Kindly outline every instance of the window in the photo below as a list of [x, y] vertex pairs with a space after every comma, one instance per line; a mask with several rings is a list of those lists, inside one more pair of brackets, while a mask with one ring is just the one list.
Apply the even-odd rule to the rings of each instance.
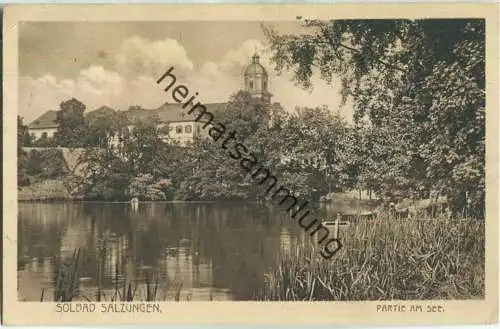
[[42, 132], [41, 137], [41, 138], [46, 139], [48, 138], [48, 136], [47, 132]]
[[197, 126], [197, 133], [200, 133], [201, 129], [200, 130], [200, 126]]
[[263, 85], [263, 89], [266, 90], [267, 90], [267, 82], [264, 82]]
[[253, 90], [253, 81], [250, 81], [249, 85], [251, 90], [252, 88]]
[[192, 126], [190, 125], [186, 125], [184, 129], [185, 133], [191, 133], [192, 131]]
[[176, 133], [180, 134], [181, 133], [183, 132], [182, 127], [183, 126], [176, 126]]

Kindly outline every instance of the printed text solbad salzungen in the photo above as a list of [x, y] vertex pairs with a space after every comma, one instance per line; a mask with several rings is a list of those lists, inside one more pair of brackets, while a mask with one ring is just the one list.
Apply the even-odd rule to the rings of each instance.
[[[174, 68], [172, 67], [157, 80], [157, 84], [162, 83], [166, 78], [170, 78], [164, 92], [171, 90], [172, 98], [179, 103], [183, 103], [182, 108], [185, 109], [190, 107], [187, 113], [191, 115], [197, 110], [196, 122], [203, 123], [202, 129], [210, 128], [208, 134], [216, 143], [225, 135], [221, 145], [222, 148], [228, 150], [228, 155], [235, 160], [240, 160], [240, 166], [250, 174], [252, 178], [258, 181], [259, 185], [267, 184], [266, 196], [276, 187], [278, 180], [268, 169], [260, 165], [255, 156], [243, 143], [237, 141], [236, 134], [234, 130], [226, 134], [226, 128], [222, 123], [214, 122], [214, 114], [209, 111], [203, 104], [195, 100], [198, 92], [194, 93], [190, 98], [186, 100], [190, 93], [187, 87], [183, 84], [179, 84], [174, 87], [177, 80], [176, 76], [172, 74]], [[342, 245], [337, 238], [330, 238], [330, 233], [328, 228], [322, 225], [318, 218], [308, 222], [305, 220], [309, 214], [309, 210], [303, 212], [309, 202], [304, 200], [299, 207], [297, 198], [292, 195], [288, 189], [281, 186], [274, 191], [271, 197], [273, 199], [281, 197], [279, 205], [287, 206], [287, 212], [294, 210], [290, 215], [294, 219], [302, 212], [302, 214], [298, 220], [299, 225], [307, 231], [312, 236], [317, 233], [319, 238], [318, 243], [323, 246], [320, 252], [323, 257], [328, 259], [341, 249]]]

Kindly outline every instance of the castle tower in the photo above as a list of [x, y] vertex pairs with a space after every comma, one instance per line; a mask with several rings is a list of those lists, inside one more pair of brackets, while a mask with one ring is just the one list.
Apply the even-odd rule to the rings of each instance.
[[267, 73], [265, 69], [259, 62], [260, 57], [256, 52], [252, 57], [252, 62], [246, 69], [244, 75], [244, 87], [245, 91], [249, 92], [254, 98], [260, 99], [269, 104], [271, 99], [272, 95], [268, 90], [268, 77]]

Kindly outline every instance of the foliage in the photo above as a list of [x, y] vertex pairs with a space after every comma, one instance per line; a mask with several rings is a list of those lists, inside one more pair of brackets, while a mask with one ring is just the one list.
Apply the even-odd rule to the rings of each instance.
[[[57, 146], [57, 142], [54, 137], [48, 137], [47, 135], [43, 134], [40, 138], [36, 139], [32, 144], [33, 147], [47, 148], [51, 147], [55, 147]], [[33, 135], [32, 139], [35, 139]]]
[[69, 191], [74, 195], [83, 196], [88, 199], [120, 200], [125, 198], [127, 194], [128, 183], [133, 174], [126, 160], [119, 156], [111, 149], [87, 149], [81, 155], [79, 161], [82, 165], [78, 171], [69, 176], [66, 182]]
[[30, 179], [26, 171], [27, 155], [24, 151], [24, 153], [20, 153], [18, 154], [17, 165], [17, 182], [18, 188], [30, 185]]
[[62, 147], [81, 147], [86, 145], [87, 140], [87, 127], [85, 122], [84, 113], [86, 106], [78, 100], [74, 98], [60, 103], [60, 111], [57, 112], [56, 122], [58, 125], [54, 138], [57, 144]]
[[33, 137], [29, 134], [28, 128], [27, 126], [23, 124], [23, 118], [18, 115], [17, 118], [17, 136], [18, 150], [22, 147], [28, 147], [32, 146], [33, 141]]
[[474, 195], [475, 212], [480, 214], [484, 208], [484, 166], [485, 68], [484, 60], [485, 34], [484, 19], [462, 19], [444, 20], [426, 19], [422, 20], [338, 20], [330, 21], [304, 20], [306, 32], [299, 35], [281, 35], [268, 26], [263, 28], [271, 44], [273, 60], [278, 71], [287, 70], [293, 71], [295, 80], [305, 88], [312, 88], [311, 77], [317, 71], [325, 81], [332, 83], [335, 77], [341, 78], [343, 101], [352, 98], [355, 108], [355, 120], [360, 136], [355, 138], [362, 143], [354, 146], [353, 155], [368, 161], [362, 168], [359, 180], [362, 185], [387, 193], [398, 190], [405, 196], [429, 197], [433, 192], [446, 194], [456, 201], [455, 213], [464, 207], [465, 194]]
[[[338, 115], [331, 112], [326, 108], [297, 108], [295, 114], [289, 115], [283, 119], [278, 139], [274, 140], [279, 144], [272, 147], [280, 150], [280, 162], [276, 166], [276, 171], [282, 173], [284, 186], [289, 186], [294, 188], [297, 194], [310, 197], [316, 200], [332, 191], [338, 191], [354, 187], [357, 169], [350, 164], [350, 156], [347, 148], [350, 132], [346, 122]], [[354, 169], [354, 173], [349, 172]]]
[[[47, 180], [56, 179], [64, 176], [68, 171], [66, 163], [61, 150], [54, 149], [40, 150], [31, 150], [28, 154], [23, 148], [23, 146], [30, 146], [32, 141], [31, 137], [28, 133], [27, 126], [23, 125], [22, 118], [18, 116], [17, 153], [17, 174], [18, 188], [25, 187], [40, 180]], [[44, 141], [48, 142], [48, 139], [41, 139], [42, 143]], [[34, 143], [35, 147], [40, 140]]]
[[28, 155], [26, 161], [26, 174], [32, 177], [40, 180], [47, 179], [53, 179], [63, 177], [69, 171], [61, 149], [46, 149], [44, 150], [31, 150]]
[[166, 179], [162, 179], [156, 182], [155, 181], [153, 175], [149, 174], [141, 174], [131, 179], [128, 189], [129, 189], [129, 195], [132, 197], [136, 197], [142, 200], [160, 201], [167, 199], [167, 194], [171, 184], [170, 180]]
[[[214, 138], [207, 141], [197, 141], [185, 156], [183, 181], [179, 184], [176, 199], [226, 200], [249, 200], [265, 198], [265, 189], [260, 187], [255, 179], [250, 176], [230, 154], [236, 142], [243, 143], [258, 162], [257, 168], [262, 165], [278, 178], [278, 183], [291, 190], [298, 196], [304, 196], [318, 199], [332, 188], [342, 189], [354, 185], [349, 179], [349, 173], [342, 168], [341, 159], [347, 166], [348, 158], [342, 143], [348, 135], [347, 124], [341, 120], [339, 116], [331, 114], [326, 108], [310, 109], [300, 109], [296, 115], [287, 114], [277, 103], [269, 107], [254, 99], [247, 93], [241, 91], [231, 96], [224, 111], [216, 114], [216, 119], [224, 125], [225, 133], [220, 139]], [[225, 144], [224, 139], [235, 131], [235, 141]]]
[[25, 134], [27, 133], [27, 126], [23, 125], [23, 121], [22, 117], [18, 116], [17, 119], [17, 177], [18, 187], [25, 186], [29, 185], [29, 179], [26, 172], [26, 166], [27, 156], [26, 152], [22, 149]]
[[60, 178], [52, 179], [46, 179], [38, 181], [35, 179], [28, 176], [29, 182], [29, 186], [23, 186], [18, 192], [18, 200], [31, 201], [58, 201], [67, 200], [72, 198], [64, 184], [64, 180]]
[[[440, 193], [449, 196], [455, 214], [463, 213], [469, 197], [472, 212], [477, 218], [484, 215], [485, 102], [484, 97], [484, 20], [465, 19], [443, 20], [366, 20], [304, 21], [305, 33], [281, 35], [270, 28], [263, 28], [271, 44], [272, 59], [278, 71], [291, 70], [298, 84], [312, 89], [311, 76], [318, 73], [325, 81], [333, 83], [337, 77], [341, 79], [343, 100], [352, 99], [355, 108], [354, 124], [350, 125], [326, 108], [300, 108], [294, 113], [287, 113], [277, 104], [266, 106], [243, 91], [232, 95], [224, 111], [215, 114], [215, 121], [221, 122], [226, 128], [222, 138], [209, 141], [196, 140], [192, 147], [184, 149], [164, 141], [156, 119], [132, 123], [135, 127], [129, 131], [125, 117], [119, 120], [114, 113], [88, 119], [86, 128], [82, 122], [84, 105], [73, 99], [61, 104], [66, 120], [58, 136], [68, 135], [67, 141], [72, 141], [68, 126], [89, 131], [91, 145], [102, 149], [89, 152], [85, 172], [77, 181], [85, 193], [125, 199], [131, 193], [147, 198], [173, 198], [183, 200], [260, 199], [264, 192], [229, 154], [229, 146], [223, 142], [231, 131], [236, 132], [235, 140], [245, 145], [251, 154], [297, 196], [316, 200], [329, 193], [358, 188], [372, 190], [390, 199], [437, 197]], [[168, 193], [155, 187], [155, 192], [147, 192], [149, 186], [168, 179]], [[120, 144], [111, 148], [110, 140], [118, 135]]]
[[183, 181], [178, 184], [179, 189], [176, 194], [176, 199], [223, 200], [236, 200], [257, 199], [256, 188], [247, 174], [240, 166], [238, 162], [229, 156], [229, 152], [235, 142], [231, 142], [224, 146], [224, 141], [231, 132], [235, 133], [234, 139], [238, 142], [249, 145], [258, 145], [258, 143], [249, 144], [252, 137], [265, 127], [269, 119], [269, 110], [259, 101], [251, 98], [250, 94], [240, 91], [231, 96], [224, 110], [218, 113], [214, 113], [215, 119], [213, 123], [220, 122], [225, 128], [225, 132], [219, 139], [210, 137], [206, 140], [197, 140], [190, 149], [186, 151], [183, 168]]
[[144, 173], [152, 173], [155, 169], [155, 156], [165, 143], [164, 142], [158, 128], [159, 120], [156, 116], [147, 120], [135, 122], [135, 124], [129, 136], [124, 141], [123, 145], [119, 148], [119, 152], [127, 158], [132, 170], [135, 174]]
[[115, 138], [121, 139], [125, 132], [128, 122], [127, 117], [121, 112], [116, 112], [113, 110], [108, 108], [108, 110], [97, 110], [89, 113], [85, 119], [88, 131], [87, 146], [104, 148], [111, 147], [112, 143]]
[[[120, 118], [120, 114], [112, 114], [116, 121], [112, 126], [103, 124], [100, 131], [95, 140], [102, 144], [100, 148], [87, 148], [78, 161], [82, 164], [79, 170], [71, 175], [67, 181], [68, 189], [75, 195], [82, 195], [87, 199], [122, 200], [131, 197], [137, 197], [148, 200], [165, 200], [172, 197], [172, 187], [168, 175], [174, 173], [169, 163], [165, 163], [175, 146], [167, 146], [157, 128], [158, 118], [136, 122], [129, 133], [127, 126], [127, 121]], [[107, 133], [118, 134], [120, 142], [116, 145], [112, 145], [111, 138]]]

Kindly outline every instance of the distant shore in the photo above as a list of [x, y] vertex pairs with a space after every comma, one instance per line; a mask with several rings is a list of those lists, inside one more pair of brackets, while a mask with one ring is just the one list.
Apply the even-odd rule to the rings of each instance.
[[[70, 195], [62, 179], [54, 179], [52, 180], [44, 180], [22, 188], [18, 190], [18, 202], [51, 202], [60, 201], [71, 202], [75, 201], [96, 202], [128, 203], [130, 200], [105, 200], [83, 199], [85, 198]], [[141, 200], [141, 202], [174, 203], [251, 203], [266, 203], [265, 200], [209, 200], [179, 200], [151, 201]], [[337, 193], [330, 198], [317, 202], [320, 204], [326, 204], [338, 201], [352, 203], [375, 204], [379, 201], [376, 200], [361, 199], [354, 198], [351, 194]]]

